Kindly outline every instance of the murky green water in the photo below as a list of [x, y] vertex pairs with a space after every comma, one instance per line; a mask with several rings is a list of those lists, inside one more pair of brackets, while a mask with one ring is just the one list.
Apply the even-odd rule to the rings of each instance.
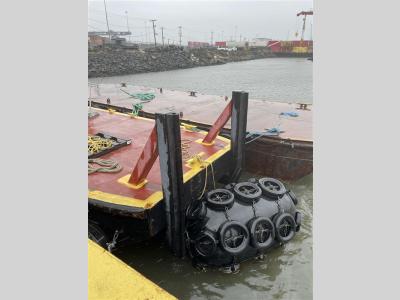
[[[312, 221], [313, 201], [312, 174], [297, 181], [287, 185], [298, 197], [300, 201], [298, 207], [303, 214], [303, 225], [292, 241], [282, 247], [270, 250], [263, 261], [252, 260], [242, 263], [238, 274], [226, 274], [216, 270], [208, 270], [204, 272], [193, 268], [189, 259], [184, 260], [173, 257], [164, 243], [156, 240], [139, 245], [126, 248], [115, 253], [119, 257], [147, 277], [180, 299], [244, 299], [248, 300], [259, 299], [280, 299], [305, 300], [312, 299]], [[248, 174], [241, 179], [248, 180]]]

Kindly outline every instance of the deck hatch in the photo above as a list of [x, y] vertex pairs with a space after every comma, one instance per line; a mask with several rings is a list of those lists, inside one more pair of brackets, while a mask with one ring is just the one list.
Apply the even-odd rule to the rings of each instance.
[[94, 135], [88, 135], [88, 158], [96, 158], [111, 152], [115, 150], [128, 145], [131, 144], [131, 140], [127, 139], [119, 138], [109, 134], [103, 132], [99, 132]]

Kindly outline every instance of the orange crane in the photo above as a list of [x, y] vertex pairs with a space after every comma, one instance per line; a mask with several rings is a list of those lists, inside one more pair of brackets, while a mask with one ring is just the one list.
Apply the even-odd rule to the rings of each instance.
[[305, 26], [306, 22], [307, 15], [313, 15], [313, 11], [302, 11], [297, 14], [297, 16], [299, 16], [304, 15], [303, 22], [302, 32], [301, 37], [301, 41], [305, 40], [304, 39]]

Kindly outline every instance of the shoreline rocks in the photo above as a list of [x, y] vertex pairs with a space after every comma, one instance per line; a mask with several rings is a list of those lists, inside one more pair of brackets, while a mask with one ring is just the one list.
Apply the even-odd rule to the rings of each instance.
[[257, 48], [239, 49], [235, 51], [218, 50], [214, 48], [184, 49], [183, 47], [172, 46], [142, 49], [104, 48], [88, 51], [88, 78], [135, 74], [140, 73], [165, 71], [179, 69], [183, 69], [204, 66], [223, 64], [233, 62], [271, 57], [276, 56], [267, 48]]

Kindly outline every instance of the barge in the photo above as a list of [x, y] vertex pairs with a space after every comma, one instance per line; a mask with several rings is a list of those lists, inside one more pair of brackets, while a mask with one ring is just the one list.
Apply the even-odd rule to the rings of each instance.
[[[306, 100], [300, 100], [295, 103], [285, 103], [251, 99], [248, 109], [247, 136], [248, 136], [245, 148], [245, 170], [256, 175], [264, 175], [285, 180], [296, 180], [311, 173], [313, 169], [312, 107]], [[218, 96], [206, 95], [190, 91], [185, 92], [158, 88], [152, 88], [122, 84], [90, 84], [89, 89], [90, 106], [106, 109], [113, 109], [119, 112], [131, 113], [134, 104], [142, 104], [142, 109], [138, 112], [139, 116], [154, 119], [156, 112], [162, 111], [166, 112], [173, 111], [180, 114], [182, 122], [189, 124], [207, 132], [211, 128], [214, 121], [224, 110], [229, 100], [228, 96]], [[220, 132], [221, 136], [230, 137], [231, 124], [228, 120]], [[155, 95], [151, 101], [141, 101], [131, 96], [140, 95]], [[296, 117], [286, 116], [284, 112], [296, 112]], [[268, 132], [276, 128], [280, 132]]]
[[91, 107], [88, 117], [88, 137], [89, 177], [88, 181], [89, 219], [89, 237], [110, 250], [114, 247], [117, 241], [144, 240], [157, 235], [167, 227], [168, 242], [177, 256], [185, 256], [185, 247], [183, 238], [184, 224], [184, 211], [192, 198], [201, 199], [210, 188], [216, 188], [217, 183], [225, 183], [237, 179], [243, 167], [243, 153], [247, 113], [248, 93], [236, 92], [230, 105], [226, 105], [230, 113], [224, 118], [231, 118], [235, 128], [230, 139], [218, 135], [221, 124], [221, 118], [217, 119], [215, 126], [208, 132], [182, 124], [177, 113], [157, 113], [154, 120], [120, 112], [111, 109], [105, 110]]

